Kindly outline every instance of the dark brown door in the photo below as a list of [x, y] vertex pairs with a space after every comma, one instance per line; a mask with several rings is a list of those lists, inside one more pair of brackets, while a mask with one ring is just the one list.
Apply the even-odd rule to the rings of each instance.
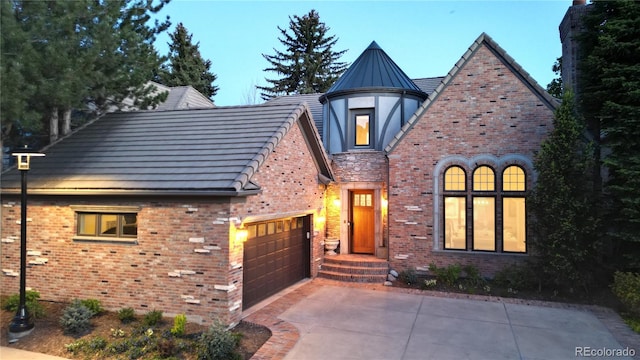
[[310, 216], [295, 218], [248, 224], [247, 228], [249, 232], [249, 237], [244, 245], [243, 296], [243, 309], [246, 309], [266, 298], [305, 278], [310, 276], [310, 229]]
[[351, 244], [353, 253], [375, 254], [374, 228], [375, 221], [374, 212], [374, 192], [371, 190], [359, 190], [351, 192]]

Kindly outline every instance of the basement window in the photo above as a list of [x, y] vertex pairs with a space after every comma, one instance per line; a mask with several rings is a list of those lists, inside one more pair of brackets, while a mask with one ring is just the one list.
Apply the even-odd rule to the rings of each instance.
[[76, 218], [77, 222], [75, 240], [80, 241], [130, 242], [135, 243], [137, 239], [138, 227], [138, 213], [140, 209], [136, 207], [101, 207], [71, 206], [76, 212]]

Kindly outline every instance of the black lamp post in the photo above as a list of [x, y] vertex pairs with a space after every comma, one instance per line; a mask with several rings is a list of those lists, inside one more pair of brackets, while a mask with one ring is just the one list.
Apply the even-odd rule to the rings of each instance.
[[30, 157], [46, 156], [41, 153], [31, 153], [26, 151], [21, 153], [13, 153], [12, 155], [17, 157], [18, 161], [18, 169], [21, 173], [21, 230], [20, 273], [20, 301], [18, 310], [9, 327], [9, 333], [12, 338], [19, 338], [27, 335], [32, 331], [35, 326], [30, 315], [27, 310], [26, 305], [26, 256], [27, 252], [26, 247], [27, 225], [27, 173], [30, 167]]

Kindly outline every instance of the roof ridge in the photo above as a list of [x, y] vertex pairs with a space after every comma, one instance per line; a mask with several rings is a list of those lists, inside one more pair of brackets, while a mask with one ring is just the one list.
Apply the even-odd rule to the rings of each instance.
[[543, 99], [553, 110], [557, 105], [556, 100], [550, 95], [501, 47], [486, 33], [482, 32], [470, 46], [429, 96], [407, 121], [389, 143], [384, 151], [390, 154], [400, 141], [429, 108], [434, 101], [438, 98], [443, 89], [447, 87], [451, 81], [475, 53], [480, 46], [484, 44], [500, 59], [504, 60], [505, 65], [513, 71], [516, 76], [529, 85], [530, 89]]

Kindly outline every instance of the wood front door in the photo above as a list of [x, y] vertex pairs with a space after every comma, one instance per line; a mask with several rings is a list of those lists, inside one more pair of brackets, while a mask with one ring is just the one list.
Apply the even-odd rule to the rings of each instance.
[[375, 227], [374, 206], [374, 194], [373, 190], [356, 190], [351, 192], [350, 200], [351, 208], [350, 212], [351, 216], [350, 222], [351, 226], [351, 248], [353, 253], [375, 254], [375, 250], [374, 227]]

